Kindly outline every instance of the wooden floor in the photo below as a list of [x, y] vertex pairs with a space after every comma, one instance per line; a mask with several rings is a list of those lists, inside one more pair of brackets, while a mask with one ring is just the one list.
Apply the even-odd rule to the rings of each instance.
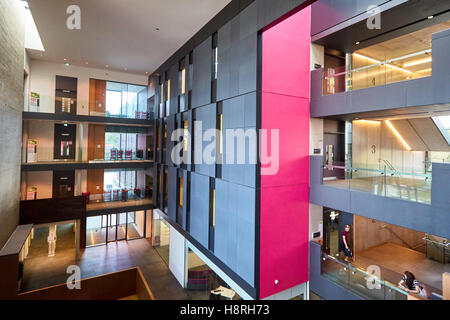
[[139, 200], [129, 200], [126, 202], [119, 201], [103, 202], [97, 202], [99, 203], [94, 202], [88, 203], [86, 209], [88, 211], [94, 211], [101, 210], [118, 208], [125, 207], [140, 206], [147, 205], [151, 205], [152, 203], [152, 199], [143, 199]]
[[370, 265], [377, 265], [381, 267], [382, 271], [381, 277], [397, 285], [404, 271], [411, 271], [419, 281], [425, 284], [430, 292], [434, 288], [441, 292], [442, 290], [442, 274], [446, 272], [450, 272], [450, 264], [443, 264], [426, 258], [425, 254], [401, 246], [393, 243], [387, 243], [356, 253], [355, 258], [355, 263], [359, 266], [366, 268]]
[[[87, 248], [80, 251], [80, 259], [75, 261], [75, 249], [73, 241], [73, 231], [67, 226], [66, 233], [58, 234], [56, 255], [52, 257], [47, 257], [46, 241], [35, 241], [36, 246], [32, 245], [29, 258], [25, 259], [22, 286], [22, 291], [29, 291], [67, 282], [67, 267], [71, 265], [78, 265], [81, 270], [81, 275], [83, 279], [139, 266], [156, 300], [189, 300], [189, 297], [184, 289], [175, 278], [165, 263], [147, 239], [143, 239], [128, 241], [121, 241], [102, 246]], [[49, 236], [43, 230], [41, 236]], [[67, 248], [62, 247], [65, 242]]]
[[431, 181], [420, 178], [415, 179], [413, 178], [391, 177], [380, 177], [364, 177], [349, 179], [326, 180], [322, 183], [325, 185], [340, 188], [342, 188], [370, 193], [377, 195], [425, 203], [431, 203]]

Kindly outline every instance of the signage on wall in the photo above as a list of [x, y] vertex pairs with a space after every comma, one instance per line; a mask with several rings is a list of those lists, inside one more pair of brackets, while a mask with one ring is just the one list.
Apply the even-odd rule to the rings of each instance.
[[37, 141], [32, 139], [29, 139], [27, 143], [27, 161], [28, 163], [33, 162], [37, 162]]
[[36, 200], [37, 196], [37, 187], [30, 187], [27, 192], [26, 199], [27, 200]]
[[30, 108], [31, 106], [32, 108], [34, 109], [29, 111], [37, 111], [40, 105], [40, 95], [38, 93], [32, 92], [31, 93]]

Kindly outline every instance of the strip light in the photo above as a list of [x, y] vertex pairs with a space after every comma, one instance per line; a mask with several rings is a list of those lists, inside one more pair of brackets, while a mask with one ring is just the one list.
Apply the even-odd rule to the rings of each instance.
[[405, 140], [400, 134], [389, 120], [386, 120], [386, 124], [388, 125], [399, 140], [401, 141], [405, 148], [409, 151], [413, 150], [412, 149]]
[[371, 120], [354, 120], [354, 122], [361, 123], [377, 124], [381, 124], [380, 123], [379, 121]]
[[391, 64], [384, 63], [383, 61], [378, 60], [362, 55], [358, 53], [353, 53], [353, 55], [360, 58], [365, 59], [374, 63], [380, 64], [382, 65], [386, 65], [386, 66], [396, 70], [404, 72], [410, 74], [414, 73], [410, 71], [393, 65]]
[[402, 66], [406, 68], [409, 67], [414, 66], [427, 63], [432, 62], [432, 57], [427, 57], [429, 58], [426, 58], [414, 61], [407, 63], [406, 63]]

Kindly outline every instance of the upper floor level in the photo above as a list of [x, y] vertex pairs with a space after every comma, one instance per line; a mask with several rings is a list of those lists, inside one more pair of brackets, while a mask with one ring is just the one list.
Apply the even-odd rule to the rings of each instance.
[[365, 42], [356, 41], [347, 51], [338, 50], [329, 46], [324, 47], [324, 67], [311, 72], [311, 117], [323, 117], [343, 115], [355, 118], [364, 116], [369, 119], [371, 112], [383, 112], [387, 115], [392, 114], [422, 113], [447, 111], [447, 105], [450, 100], [449, 82], [450, 66], [447, 58], [450, 46], [450, 16], [448, 12], [435, 16], [428, 16], [425, 20], [408, 25]]

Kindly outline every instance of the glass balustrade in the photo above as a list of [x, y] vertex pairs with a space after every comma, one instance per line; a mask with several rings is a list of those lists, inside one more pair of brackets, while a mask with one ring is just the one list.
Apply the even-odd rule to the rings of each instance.
[[324, 185], [356, 191], [369, 193], [380, 196], [400, 199], [430, 204], [431, 202], [431, 192], [432, 174], [429, 172], [426, 173], [413, 171], [409, 172], [401, 172], [384, 166], [383, 169], [373, 168], [345, 167], [341, 166], [325, 165], [323, 168], [323, 176], [322, 180]]
[[347, 56], [347, 64], [352, 66], [350, 70], [346, 70], [345, 66], [324, 69], [322, 77], [323, 95], [329, 95], [337, 93], [358, 90], [366, 88], [385, 85], [397, 82], [411, 80], [431, 76], [432, 72], [432, 48], [392, 58], [385, 57], [382, 61], [356, 52]]
[[[382, 273], [378, 276], [367, 271], [362, 268], [346, 263], [342, 262], [335, 258], [328, 255], [324, 254], [322, 260], [322, 275], [335, 283], [365, 299], [374, 300], [407, 300], [408, 293], [397, 287], [398, 286], [382, 278]], [[401, 275], [397, 276], [401, 279]]]

